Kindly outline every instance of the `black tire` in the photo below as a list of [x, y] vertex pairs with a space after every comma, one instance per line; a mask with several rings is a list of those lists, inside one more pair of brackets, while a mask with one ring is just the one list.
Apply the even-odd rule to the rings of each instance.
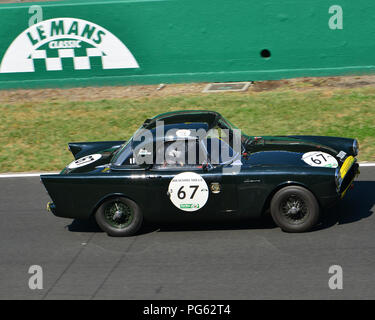
[[96, 221], [100, 228], [110, 236], [121, 237], [132, 236], [138, 231], [142, 224], [143, 220], [143, 215], [138, 205], [132, 200], [122, 197], [117, 197], [106, 200], [96, 211], [95, 216]]
[[283, 188], [276, 192], [272, 199], [270, 208], [272, 217], [274, 221], [283, 231], [295, 233], [308, 231], [317, 224], [320, 213], [319, 205], [314, 195], [308, 189], [298, 186], [289, 186]]

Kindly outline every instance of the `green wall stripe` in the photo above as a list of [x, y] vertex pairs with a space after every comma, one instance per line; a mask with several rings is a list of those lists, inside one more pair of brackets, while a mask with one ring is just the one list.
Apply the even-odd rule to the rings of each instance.
[[[8, 71], [0, 73], [0, 88], [79, 86], [90, 85], [144, 84], [182, 82], [266, 80], [306, 76], [321, 76], [374, 73], [375, 25], [371, 22], [375, 12], [375, 3], [365, 0], [340, 0], [336, 1], [318, 0], [286, 0], [282, 2], [274, 0], [253, 1], [247, 0], [228, 1], [224, 0], [188, 0], [96, 1], [70, 0], [70, 1], [12, 4], [0, 5], [0, 18], [2, 22], [0, 49], [1, 67]], [[40, 68], [35, 72], [21, 72], [22, 63], [15, 63], [20, 72], [9, 72], [9, 68], [5, 68], [4, 55], [15, 39], [28, 28], [30, 6], [40, 4], [43, 11], [43, 20], [73, 18], [63, 27], [68, 30], [72, 21], [80, 19], [96, 25], [95, 33], [101, 28], [111, 33], [129, 49], [140, 68], [118, 66], [127, 59], [123, 54], [115, 58], [114, 50], [106, 46], [99, 48], [108, 56], [102, 60], [105, 66], [118, 59], [114, 69], [105, 69], [100, 62], [101, 57], [94, 57], [62, 63], [62, 70], [52, 71], [61, 62], [49, 59], [51, 70]], [[339, 4], [343, 13], [343, 29], [330, 29], [329, 22], [337, 12], [329, 13], [329, 7]], [[37, 44], [32, 50], [39, 46], [36, 24], [31, 31], [32, 37]], [[271, 58], [263, 58], [260, 53], [264, 49], [270, 50]], [[19, 53], [15, 52], [7, 61], [17, 59]], [[46, 41], [48, 47], [52, 40], [47, 36]], [[58, 57], [57, 51], [47, 57]], [[86, 60], [92, 61], [88, 69]], [[73, 35], [64, 38], [76, 39]], [[70, 54], [66, 51], [59, 54]]]

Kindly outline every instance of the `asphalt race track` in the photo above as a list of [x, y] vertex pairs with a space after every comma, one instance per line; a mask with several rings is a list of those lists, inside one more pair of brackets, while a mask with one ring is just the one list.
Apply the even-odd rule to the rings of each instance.
[[[101, 232], [93, 222], [72, 221], [55, 217], [44, 209], [49, 198], [38, 178], [0, 178], [0, 299], [231, 299], [375, 299], [375, 167], [363, 167], [354, 188], [337, 208], [327, 211], [322, 223], [315, 231], [303, 234], [286, 234], [267, 221], [228, 225], [209, 226], [165, 227], [158, 229], [151, 226], [144, 228], [138, 236], [129, 238], [112, 238]], [[40, 265], [43, 269], [43, 290], [31, 290], [28, 285], [29, 277], [28, 270], [31, 265]], [[340, 265], [343, 269], [343, 290], [331, 290], [328, 285], [329, 276], [328, 270], [331, 265]]]

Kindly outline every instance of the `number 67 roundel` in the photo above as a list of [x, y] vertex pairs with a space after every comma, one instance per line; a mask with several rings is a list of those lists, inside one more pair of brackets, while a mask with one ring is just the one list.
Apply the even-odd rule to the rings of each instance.
[[199, 174], [192, 172], [185, 172], [177, 175], [172, 179], [169, 185], [168, 190], [170, 197], [171, 202], [179, 209], [185, 211], [189, 212], [196, 211], [202, 208], [206, 203], [208, 199], [209, 193], [207, 184], [203, 178]]
[[337, 160], [332, 156], [330, 154], [318, 151], [313, 151], [315, 152], [310, 152], [306, 153], [302, 156], [302, 160], [310, 166], [319, 167], [337, 168], [338, 164]]

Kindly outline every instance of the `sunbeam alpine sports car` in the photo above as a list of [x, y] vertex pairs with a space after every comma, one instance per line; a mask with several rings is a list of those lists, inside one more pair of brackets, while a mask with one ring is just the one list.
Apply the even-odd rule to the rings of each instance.
[[162, 223], [198, 221], [241, 220], [260, 217], [269, 212], [277, 225], [286, 232], [304, 232], [316, 225], [322, 208], [331, 206], [344, 196], [359, 171], [355, 157], [358, 153], [358, 142], [354, 139], [322, 136], [247, 136], [217, 112], [209, 111], [177, 111], [159, 115], [151, 119], [147, 119], [128, 141], [114, 141], [69, 143], [69, 148], [76, 159], [58, 174], [41, 175], [41, 180], [52, 200], [47, 206], [52, 213], [59, 217], [86, 219], [94, 216], [99, 226], [111, 236], [129, 236], [135, 234], [144, 222]]

